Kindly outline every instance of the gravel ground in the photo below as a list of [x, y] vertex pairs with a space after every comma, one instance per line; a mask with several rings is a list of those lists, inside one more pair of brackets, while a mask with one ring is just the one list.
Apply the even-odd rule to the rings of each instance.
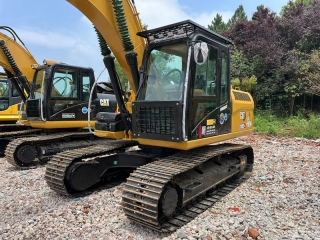
[[149, 239], [242, 239], [320, 239], [320, 206], [319, 202], [320, 174], [319, 160], [320, 156], [320, 141], [308, 141], [303, 139], [271, 138], [254, 134], [250, 136], [237, 139], [231, 142], [252, 144], [255, 154], [255, 165], [252, 177], [220, 201], [186, 225], [175, 232], [170, 234], [160, 234], [129, 222], [122, 211], [119, 204], [121, 200], [121, 185], [107, 190], [103, 190], [82, 198], [69, 199], [57, 195], [48, 188], [44, 180], [45, 167], [22, 171], [15, 170], [4, 159], [0, 159], [0, 239]]

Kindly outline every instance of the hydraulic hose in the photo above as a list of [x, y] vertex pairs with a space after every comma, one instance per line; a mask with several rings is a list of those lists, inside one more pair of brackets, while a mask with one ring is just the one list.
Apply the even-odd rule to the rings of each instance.
[[111, 51], [105, 40], [101, 34], [96, 27], [94, 27], [95, 31], [96, 32], [99, 44], [101, 53], [103, 57], [110, 55], [111, 55]]
[[122, 0], [112, 0], [112, 2], [116, 19], [116, 21], [118, 25], [118, 29], [122, 40], [122, 44], [126, 53], [126, 60], [130, 68], [133, 80], [134, 86], [136, 90], [139, 88], [139, 76], [137, 58], [137, 54], [133, 51], [134, 47], [131, 41], [131, 40], [128, 28], [124, 11], [123, 7]]
[[9, 50], [5, 44], [5, 41], [4, 40], [0, 40], [0, 44], [4, 54], [6, 57], [10, 65], [14, 72], [17, 77], [22, 75], [22, 73], [16, 63]]
[[116, 20], [122, 41], [122, 44], [126, 52], [130, 52], [133, 51], [134, 47], [131, 41], [129, 31], [127, 25], [124, 11], [122, 3], [122, 0], [112, 0], [112, 3], [114, 7], [114, 9]]
[[[0, 40], [0, 44], [1, 48], [11, 67], [15, 74], [16, 75], [10, 78], [10, 79], [12, 83], [18, 91], [20, 96], [24, 102], [25, 102], [28, 97], [30, 96], [31, 88], [28, 81], [19, 68], [16, 63], [14, 59], [6, 45], [4, 40]], [[25, 95], [23, 91], [26, 91], [27, 95], [28, 96]]]

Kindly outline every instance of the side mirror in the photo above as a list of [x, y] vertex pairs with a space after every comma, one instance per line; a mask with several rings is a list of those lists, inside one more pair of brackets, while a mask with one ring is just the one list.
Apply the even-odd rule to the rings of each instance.
[[198, 42], [200, 43], [196, 43], [194, 47], [194, 61], [199, 65], [201, 65], [206, 62], [206, 61], [208, 57], [208, 51], [209, 51], [207, 43], [203, 42]]

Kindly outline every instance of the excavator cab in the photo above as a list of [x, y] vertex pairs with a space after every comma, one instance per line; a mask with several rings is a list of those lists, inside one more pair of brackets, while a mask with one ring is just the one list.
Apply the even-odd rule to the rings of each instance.
[[6, 77], [6, 75], [0, 73], [0, 110], [1, 114], [0, 119], [1, 119], [1, 123], [10, 122], [16, 121], [18, 119], [18, 115], [13, 114], [19, 112], [20, 104], [21, 100], [17, 91]]
[[140, 77], [141, 83], [136, 100], [133, 104], [133, 135], [140, 138], [179, 142], [193, 140], [229, 133], [231, 129], [230, 113], [231, 114], [229, 71], [229, 40], [202, 27], [189, 20], [164, 27], [138, 33], [138, 35], [147, 39], [149, 45], [146, 49], [142, 68], [143, 72]]
[[[84, 68], [76, 66], [67, 65], [62, 63], [55, 63], [52, 65], [45, 64], [37, 68], [32, 82], [30, 98], [26, 102], [26, 112], [28, 120], [53, 121], [66, 121], [87, 120], [87, 113], [90, 112], [92, 120], [95, 115], [95, 111], [87, 111], [88, 103], [91, 87], [94, 82], [94, 74], [92, 68]], [[94, 91], [92, 99], [97, 99], [97, 93]], [[96, 106], [94, 104], [91, 110], [95, 110]]]
[[4, 79], [0, 79], [0, 111], [7, 110], [9, 106], [9, 83]]

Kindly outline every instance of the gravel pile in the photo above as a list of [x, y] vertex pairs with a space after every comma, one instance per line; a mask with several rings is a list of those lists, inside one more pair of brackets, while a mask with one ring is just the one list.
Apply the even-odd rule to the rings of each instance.
[[309, 141], [302, 139], [271, 138], [258, 135], [239, 138], [231, 142], [250, 144], [254, 148], [255, 158], [254, 171], [250, 179], [243, 184], [195, 219], [172, 234], [161, 234], [132, 223], [126, 218], [120, 207], [121, 199], [121, 185], [113, 188], [96, 192], [89, 196], [71, 199], [57, 195], [48, 188], [44, 180], [45, 167], [35, 169], [20, 171], [14, 169], [4, 159], [0, 159], [0, 239], [149, 239], [202, 239], [206, 240], [219, 239], [320, 239], [320, 169], [319, 165], [320, 151], [320, 141]]

